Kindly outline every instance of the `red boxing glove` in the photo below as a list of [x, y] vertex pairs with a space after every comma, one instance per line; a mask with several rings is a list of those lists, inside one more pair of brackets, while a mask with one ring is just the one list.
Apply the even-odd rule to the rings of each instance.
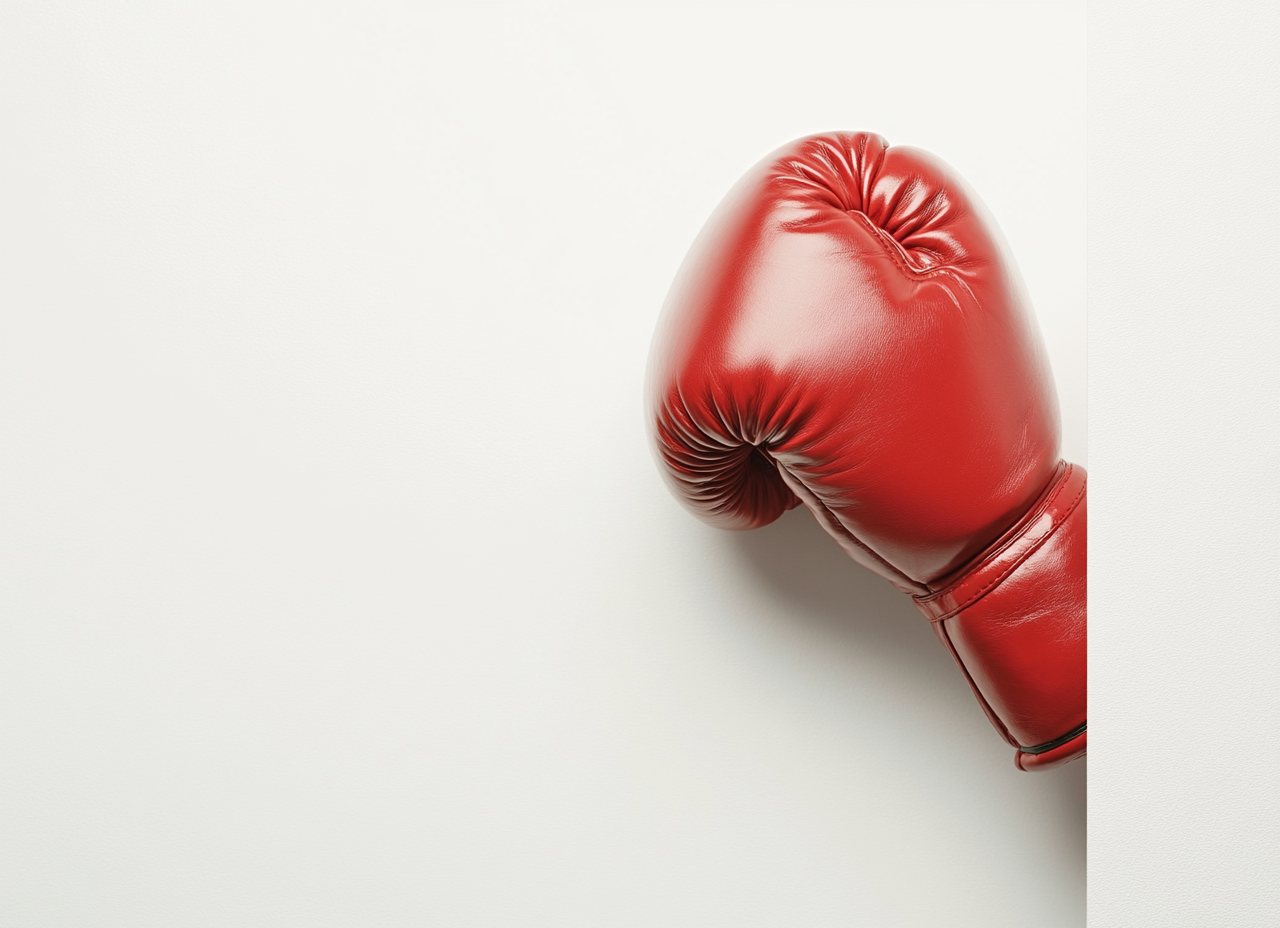
[[749, 172], [720, 204], [686, 257], [667, 300], [649, 362], [649, 424], [664, 473], [677, 497], [701, 519], [727, 529], [755, 529], [802, 502], [852, 558], [912, 596], [962, 670], [996, 729], [1016, 748], [1015, 761], [1024, 770], [1049, 767], [1086, 753], [1086, 478], [1083, 468], [1059, 460], [1058, 401], [1021, 278], [993, 221], [973, 193], [943, 162], [920, 150], [891, 147], [876, 134], [840, 134], [809, 137], [780, 149]]

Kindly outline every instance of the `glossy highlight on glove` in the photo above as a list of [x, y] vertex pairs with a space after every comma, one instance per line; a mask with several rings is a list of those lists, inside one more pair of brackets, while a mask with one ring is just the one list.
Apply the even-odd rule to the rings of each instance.
[[[1083, 732], [1078, 750], [1033, 750], [1085, 725], [1084, 471], [1060, 461], [1057, 398], [1025, 289], [993, 219], [960, 178], [933, 156], [866, 133], [837, 133], [798, 140], [763, 160], [726, 196], [694, 243], [673, 285], [654, 339], [647, 384], [648, 422], [660, 466], [676, 497], [706, 522], [730, 529], [758, 528], [802, 502], [851, 557], [913, 596], [963, 670], [997, 729], [1019, 750], [1019, 766], [1029, 770], [1083, 754]], [[1069, 511], [1063, 511], [1064, 480], [1076, 495]]]

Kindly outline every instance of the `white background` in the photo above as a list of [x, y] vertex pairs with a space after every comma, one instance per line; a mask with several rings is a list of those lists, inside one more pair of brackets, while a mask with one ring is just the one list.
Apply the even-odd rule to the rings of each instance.
[[1083, 6], [876, 5], [827, 7], [249, 8], [6, 6], [0, 21], [0, 746], [0, 923], [27, 926], [1068, 926], [1085, 918], [1085, 761], [1040, 776], [1020, 774], [921, 616], [885, 583], [848, 561], [802, 510], [748, 536], [704, 528], [666, 494], [645, 444], [640, 390], [651, 328], [685, 249], [723, 192], [756, 160], [796, 135], [862, 128], [939, 153], [973, 182], [1002, 224], [1032, 292], [1060, 387], [1066, 457], [1087, 465], [1085, 355], [1086, 252], [1085, 15]]
[[1280, 920], [1280, 620], [1275, 591], [1280, 562], [1280, 173], [1280, 4], [1259, 3], [1089, 6], [1089, 210], [1090, 432], [1093, 450], [1090, 486], [1090, 713], [1089, 924], [1095, 928], [1274, 927]]

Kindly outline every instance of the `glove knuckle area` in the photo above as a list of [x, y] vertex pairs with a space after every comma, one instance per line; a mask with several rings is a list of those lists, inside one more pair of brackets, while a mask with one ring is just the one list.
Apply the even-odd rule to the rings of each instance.
[[923, 273], [942, 267], [958, 268], [982, 262], [993, 245], [973, 207], [972, 195], [964, 183], [943, 163], [926, 152], [903, 146], [893, 147], [880, 135], [863, 132], [815, 135], [797, 141], [776, 154], [770, 169], [770, 182], [784, 199], [792, 200], [797, 206], [817, 206], [847, 214], [851, 219], [865, 221], [893, 257], [901, 259], [906, 273]]

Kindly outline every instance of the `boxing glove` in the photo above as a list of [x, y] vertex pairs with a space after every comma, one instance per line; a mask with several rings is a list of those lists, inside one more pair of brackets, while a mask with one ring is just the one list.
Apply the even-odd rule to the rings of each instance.
[[1058, 400], [1023, 283], [997, 228], [974, 193], [943, 162], [920, 150], [890, 146], [877, 135], [841, 133], [804, 138], [777, 151], [752, 169], [723, 200], [689, 251], [668, 296], [650, 354], [646, 391], [649, 429], [660, 465], [675, 495], [701, 519], [727, 529], [755, 529], [802, 502], [850, 556], [912, 597], [960, 668], [997, 731], [1015, 748], [1015, 763], [1025, 771], [1053, 766], [1084, 754], [1086, 745], [1086, 471], [1059, 458]]

